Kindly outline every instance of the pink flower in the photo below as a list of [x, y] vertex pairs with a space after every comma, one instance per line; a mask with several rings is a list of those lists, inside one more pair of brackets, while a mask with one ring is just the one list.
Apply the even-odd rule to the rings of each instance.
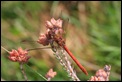
[[98, 81], [98, 78], [95, 76], [91, 76], [90, 81]]
[[96, 76], [99, 77], [107, 77], [107, 73], [102, 69], [100, 69], [96, 72]]
[[55, 27], [56, 21], [54, 18], [51, 18], [51, 22]]
[[111, 66], [109, 65], [110, 66], [106, 65], [105, 66], [103, 69], [100, 69], [97, 71], [95, 76], [91, 76], [91, 77], [89, 81], [109, 81], [109, 78]]
[[59, 18], [56, 22], [56, 25], [54, 25], [60, 28], [62, 28], [62, 23], [64, 22], [60, 19]]
[[108, 72], [111, 70], [111, 66], [109, 65], [110, 66], [106, 65], [105, 65], [104, 69], [107, 73]]
[[50, 45], [48, 44], [54, 41], [58, 42], [56, 43], [61, 43], [58, 45], [63, 45], [65, 43], [63, 39], [63, 35], [64, 31], [63, 32], [62, 26], [63, 20], [60, 19], [56, 20], [53, 18], [49, 21], [46, 21], [46, 24], [45, 24], [47, 28], [46, 33], [44, 34], [40, 34], [39, 38], [37, 42], [45, 46], [48, 45]]
[[45, 76], [47, 77], [45, 78], [53, 78], [57, 73], [58, 72], [54, 72], [53, 69], [50, 69]]
[[39, 38], [37, 42], [43, 45], [44, 45], [44, 46], [49, 44], [48, 40], [45, 34], [40, 34]]
[[63, 30], [61, 29], [57, 30], [55, 32], [56, 35], [62, 35], [63, 34]]
[[7, 57], [12, 61], [15, 62], [19, 62], [26, 63], [30, 57], [31, 56], [27, 56], [28, 52], [27, 51], [22, 49], [23, 48], [18, 48], [18, 50], [13, 50], [10, 52], [8, 53], [11, 54]]
[[46, 22], [45, 26], [50, 29], [54, 28], [53, 27], [53, 25], [50, 21], [46, 21]]
[[62, 23], [64, 22], [60, 19], [56, 20], [53, 18], [52, 17], [51, 21], [46, 21], [46, 27], [50, 29], [53, 28], [62, 28]]
[[16, 62], [17, 60], [18, 55], [19, 57], [19, 53], [15, 50], [11, 50], [13, 51], [9, 52], [10, 56], [7, 57], [12, 61]]

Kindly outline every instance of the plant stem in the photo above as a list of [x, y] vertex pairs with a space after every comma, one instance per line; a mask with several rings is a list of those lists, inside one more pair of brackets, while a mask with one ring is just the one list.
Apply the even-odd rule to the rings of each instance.
[[60, 48], [62, 47], [58, 48], [54, 55], [55, 55], [57, 59], [58, 59], [60, 63], [64, 68], [67, 72], [69, 77], [73, 78], [71, 79], [75, 81], [80, 81], [80, 80], [77, 76], [74, 70], [73, 71], [73, 67], [71, 65], [70, 60], [69, 62], [67, 55], [69, 54], [64, 50]]
[[5, 50], [5, 51], [9, 53], [11, 51], [9, 51], [3, 47], [1, 45], [1, 48]]
[[42, 49], [51, 49], [51, 47], [46, 47], [42, 48], [37, 48], [27, 49], [27, 51], [35, 50]]
[[27, 66], [35, 72], [40, 76], [47, 81], [49, 80], [47, 79], [42, 75], [36, 71], [32, 69], [29, 65], [26, 64]]
[[23, 63], [20, 63], [20, 68], [23, 75], [25, 79], [25, 81], [28, 81], [28, 79], [25, 72], [23, 68]]

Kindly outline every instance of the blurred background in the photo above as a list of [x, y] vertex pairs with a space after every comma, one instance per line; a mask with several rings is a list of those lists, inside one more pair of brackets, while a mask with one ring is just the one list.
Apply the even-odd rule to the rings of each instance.
[[[13, 49], [18, 49], [16, 48], [21, 47], [24, 49], [34, 48], [41, 47], [46, 47], [35, 42], [31, 42], [21, 43], [22, 40], [36, 41], [38, 38], [40, 33], [44, 33], [46, 29], [45, 26], [45, 21], [49, 20], [53, 17], [57, 19], [57, 18], [61, 17], [68, 25], [67, 27], [67, 24], [65, 28], [66, 32], [66, 44], [67, 46], [74, 55], [86, 69], [88, 71], [89, 75], [87, 76], [80, 70], [76, 64], [72, 61], [72, 65], [73, 65], [80, 80], [85, 81], [89, 80], [91, 76], [95, 75], [95, 73], [98, 69], [102, 68], [106, 65], [111, 65], [111, 69], [110, 80], [113, 81], [117, 80], [121, 80], [121, 48], [120, 44], [121, 40], [121, 2], [119, 1], [89, 1], [87, 2], [83, 1], [77, 2], [79, 1], [67, 1], [63, 2], [57, 1], [51, 1], [47, 2], [43, 1], [2, 1], [1, 4], [1, 45], [10, 51]], [[28, 78], [31, 81], [46, 81], [35, 72], [33, 71], [36, 71], [44, 76], [50, 68], [53, 68], [57, 73], [57, 75], [51, 80], [63, 81], [70, 80], [67, 73], [66, 72], [59, 63], [58, 61], [53, 54], [52, 50], [50, 49], [46, 49], [44, 50], [40, 50], [30, 51], [29, 54], [31, 58], [27, 64], [29, 65], [24, 65], [24, 68]], [[24, 80], [23, 76], [20, 71], [19, 64], [11, 61], [7, 59], [8, 54], [5, 50], [1, 49], [1, 77], [3, 80], [10, 81], [19, 81]], [[69, 18], [69, 22], [67, 21]]]

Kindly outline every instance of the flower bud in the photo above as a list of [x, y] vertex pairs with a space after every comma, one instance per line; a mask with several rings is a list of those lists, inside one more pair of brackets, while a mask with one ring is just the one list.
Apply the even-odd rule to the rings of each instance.
[[49, 21], [46, 21], [46, 24], [45, 24], [47, 28], [52, 29], [53, 28], [53, 24]]
[[45, 34], [41, 34], [39, 37], [38, 41], [37, 42], [43, 45], [44, 45], [44, 46], [49, 44], [48, 40]]
[[27, 56], [28, 52], [27, 51], [22, 49], [23, 48], [18, 48], [18, 50], [13, 50], [10, 52], [8, 53], [11, 54], [7, 57], [12, 61], [15, 62], [19, 62], [26, 63], [30, 57], [31, 56]]

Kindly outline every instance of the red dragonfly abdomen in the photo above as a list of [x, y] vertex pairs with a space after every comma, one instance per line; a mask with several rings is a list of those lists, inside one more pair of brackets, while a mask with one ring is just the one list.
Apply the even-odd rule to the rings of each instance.
[[66, 51], [74, 61], [83, 72], [87, 75], [88, 75], [88, 72], [86, 70], [80, 63], [74, 56], [66, 46], [64, 45], [63, 47], [65, 51], [66, 49]]

